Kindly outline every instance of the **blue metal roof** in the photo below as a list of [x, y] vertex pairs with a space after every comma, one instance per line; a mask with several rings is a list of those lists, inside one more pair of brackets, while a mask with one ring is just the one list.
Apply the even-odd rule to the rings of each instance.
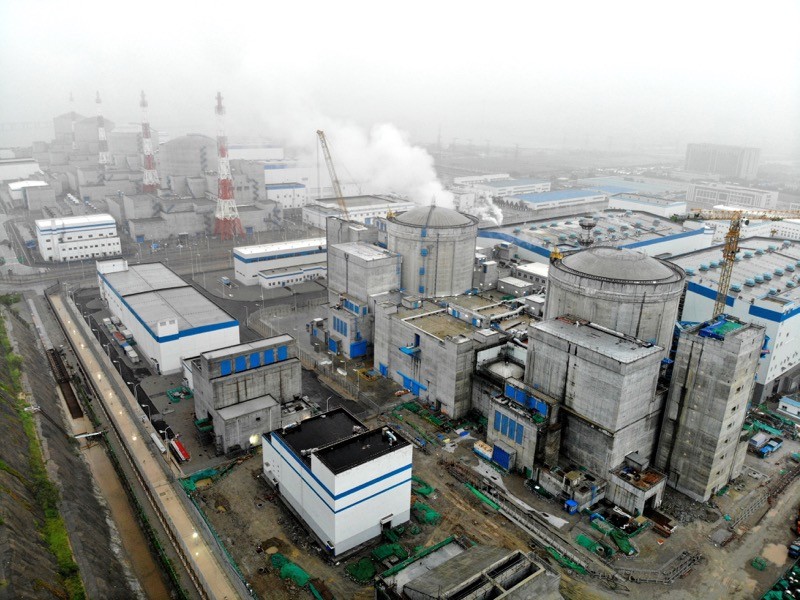
[[787, 396], [785, 396], [781, 398], [780, 402], [784, 403], [796, 408], [800, 408], [800, 401], [795, 400]]
[[534, 204], [565, 200], [598, 195], [597, 191], [582, 189], [569, 189], [565, 190], [559, 190], [548, 192], [539, 193], [521, 194], [513, 197]]
[[267, 184], [265, 184], [265, 188], [269, 190], [297, 189], [302, 189], [306, 187], [302, 184], [293, 182], [291, 183]]

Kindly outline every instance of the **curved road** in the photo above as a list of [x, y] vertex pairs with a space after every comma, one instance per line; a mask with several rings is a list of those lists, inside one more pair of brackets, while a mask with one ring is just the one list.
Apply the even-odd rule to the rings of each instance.
[[[177, 496], [163, 465], [163, 459], [153, 451], [151, 441], [142, 438], [139, 428], [132, 415], [141, 412], [136, 402], [115, 370], [100, 364], [89, 346], [97, 342], [90, 336], [86, 336], [82, 324], [73, 323], [62, 298], [58, 296], [52, 296], [52, 303], [61, 322], [87, 372], [93, 379], [94, 386], [135, 462], [137, 468], [149, 487], [161, 513], [166, 516], [170, 528], [180, 544], [182, 553], [189, 563], [190, 568], [199, 578], [207, 596], [221, 600], [233, 600], [239, 596], [228, 578], [226, 570], [219, 562], [205, 538], [200, 534], [185, 506]], [[116, 379], [116, 386], [112, 385], [110, 377]], [[121, 397], [116, 390], [125, 390]]]

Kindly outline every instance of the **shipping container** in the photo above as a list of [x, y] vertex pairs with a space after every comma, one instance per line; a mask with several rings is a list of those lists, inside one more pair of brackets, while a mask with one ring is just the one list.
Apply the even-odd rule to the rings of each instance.
[[126, 342], [125, 338], [119, 331], [115, 331], [114, 333], [113, 331], [113, 336], [117, 343], [121, 345]]
[[120, 331], [126, 339], [126, 340], [130, 340], [134, 337], [133, 336], [129, 329], [124, 329]]
[[173, 455], [177, 461], [181, 463], [190, 460], [190, 456], [188, 452], [182, 443], [177, 439], [172, 439], [169, 444], [169, 447]]
[[163, 454], [167, 452], [167, 450], [162, 440], [157, 433], [153, 432], [150, 435], [151, 439], [156, 447], [159, 451], [159, 452]]

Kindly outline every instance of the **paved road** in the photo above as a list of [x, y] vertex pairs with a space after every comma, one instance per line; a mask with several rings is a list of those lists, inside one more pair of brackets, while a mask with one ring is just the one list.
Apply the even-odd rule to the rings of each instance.
[[[98, 344], [95, 340], [85, 334], [83, 324], [73, 323], [61, 297], [53, 296], [52, 303], [61, 322], [67, 325], [66, 331], [93, 382], [101, 400], [112, 418], [140, 472], [153, 492], [153, 496], [170, 523], [172, 531], [178, 539], [193, 570], [204, 583], [203, 587], [211, 598], [232, 600], [239, 597], [228, 578], [225, 568], [220, 564], [203, 536], [199, 534], [191, 516], [176, 494], [164, 469], [163, 462], [149, 439], [142, 439], [139, 428], [132, 415], [144, 414], [138, 406], [135, 399], [125, 388], [125, 383], [113, 369], [109, 370], [99, 362], [94, 353], [89, 347]], [[121, 397], [116, 390], [126, 390]], [[116, 386], [110, 381], [110, 377], [115, 379]]]

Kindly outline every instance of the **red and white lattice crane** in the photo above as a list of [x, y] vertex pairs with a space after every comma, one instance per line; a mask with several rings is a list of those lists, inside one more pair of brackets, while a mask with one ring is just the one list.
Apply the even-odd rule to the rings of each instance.
[[234, 189], [228, 154], [228, 146], [224, 128], [224, 117], [225, 111], [222, 101], [222, 96], [219, 91], [216, 97], [217, 102], [216, 107], [218, 130], [217, 136], [218, 156], [218, 197], [215, 214], [214, 235], [219, 235], [221, 240], [227, 240], [239, 236], [244, 236], [244, 232], [238, 212], [234, 196]]
[[148, 103], [144, 91], [141, 92], [140, 106], [142, 110], [142, 138], [143, 160], [143, 174], [142, 193], [156, 194], [159, 186], [159, 179], [155, 163], [148, 111]]
[[106, 132], [105, 129], [104, 119], [102, 113], [101, 99], [98, 91], [96, 95], [97, 115], [98, 141], [98, 163], [100, 167], [101, 175], [104, 175], [106, 167], [110, 164], [110, 157]]

